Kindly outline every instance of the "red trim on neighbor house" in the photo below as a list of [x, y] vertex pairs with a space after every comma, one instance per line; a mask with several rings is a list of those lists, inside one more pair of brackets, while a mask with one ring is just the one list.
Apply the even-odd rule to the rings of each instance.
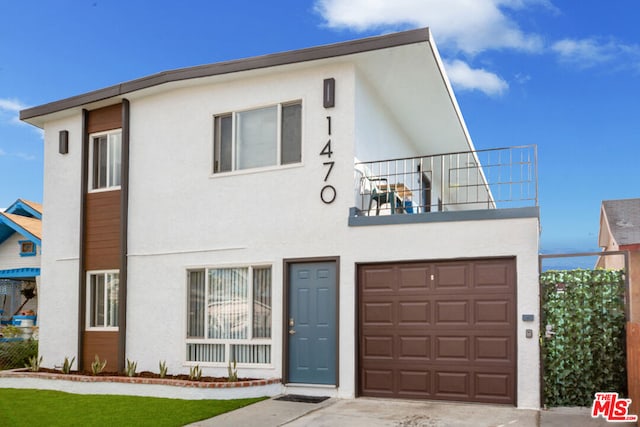
[[636, 251], [640, 251], [640, 243], [636, 243], [638, 244], [622, 245], [620, 245], [619, 248], [621, 250]]

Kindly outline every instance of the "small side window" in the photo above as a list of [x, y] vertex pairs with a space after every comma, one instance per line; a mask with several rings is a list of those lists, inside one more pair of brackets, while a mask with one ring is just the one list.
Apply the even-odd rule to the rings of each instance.
[[26, 240], [27, 241], [21, 241], [19, 242], [20, 246], [20, 256], [35, 256], [36, 254], [36, 247], [34, 243], [34, 242]]

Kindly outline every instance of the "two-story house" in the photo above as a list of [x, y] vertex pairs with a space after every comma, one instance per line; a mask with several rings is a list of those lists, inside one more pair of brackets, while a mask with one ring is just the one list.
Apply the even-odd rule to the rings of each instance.
[[42, 212], [42, 205], [38, 203], [21, 199], [19, 199], [1, 213], [0, 211], [0, 320], [4, 323], [8, 323], [16, 313], [22, 311], [37, 312], [37, 290], [40, 279]]
[[45, 130], [44, 236], [48, 247], [43, 255], [40, 346], [45, 365], [52, 366], [73, 355], [85, 370], [96, 355], [122, 370], [126, 358], [137, 361], [141, 370], [154, 370], [165, 359], [171, 372], [187, 373], [190, 366], [199, 365], [206, 375], [224, 375], [234, 361], [241, 377], [282, 378], [283, 392], [343, 397], [374, 396], [501, 403], [527, 407], [539, 407], [538, 282], [538, 221], [534, 148], [524, 147], [478, 152], [474, 148], [429, 30], [422, 29], [306, 49], [169, 71], [21, 111], [21, 119]]

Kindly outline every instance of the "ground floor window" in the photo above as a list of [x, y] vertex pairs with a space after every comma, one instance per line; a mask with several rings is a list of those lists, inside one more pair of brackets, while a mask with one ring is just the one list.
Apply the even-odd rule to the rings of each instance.
[[119, 271], [101, 271], [99, 272], [88, 272], [87, 289], [87, 306], [88, 310], [87, 317], [87, 324], [88, 328], [118, 328], [118, 303], [119, 281]]
[[271, 296], [271, 266], [249, 266], [248, 267], [206, 268], [188, 271], [188, 303], [187, 326], [187, 361], [220, 363], [271, 364], [272, 305]]

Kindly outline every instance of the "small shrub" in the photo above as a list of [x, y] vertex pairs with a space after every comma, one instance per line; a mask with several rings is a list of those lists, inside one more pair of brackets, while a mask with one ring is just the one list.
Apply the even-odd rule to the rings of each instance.
[[166, 361], [160, 361], [159, 364], [159, 372], [160, 378], [165, 378], [167, 374], [168, 369], [166, 363]]
[[100, 361], [98, 355], [95, 355], [95, 359], [93, 363], [92, 361], [91, 368], [93, 375], [97, 375], [101, 373], [104, 369], [106, 367], [107, 361], [108, 360]]
[[4, 337], [9, 338], [18, 337], [22, 332], [20, 328], [16, 326], [12, 325], [8, 325], [3, 328], [1, 332]]
[[71, 370], [73, 364], [75, 360], [75, 357], [73, 357], [70, 361], [66, 355], [62, 366], [62, 372], [65, 374], [69, 374]]
[[33, 372], [37, 372], [40, 370], [40, 366], [42, 362], [43, 358], [41, 355], [38, 359], [37, 355], [28, 358], [28, 363], [25, 364], [25, 367], [29, 369], [29, 371]]
[[136, 376], [137, 362], [133, 361], [130, 361], [127, 357], [126, 364], [126, 375], [130, 377]]
[[228, 382], [234, 382], [238, 381], [238, 375], [236, 367], [236, 362], [234, 359], [233, 363], [233, 367], [230, 360], [228, 368]]
[[202, 371], [198, 364], [197, 365], [190, 368], [189, 379], [192, 380], [198, 381], [200, 380], [202, 375]]

